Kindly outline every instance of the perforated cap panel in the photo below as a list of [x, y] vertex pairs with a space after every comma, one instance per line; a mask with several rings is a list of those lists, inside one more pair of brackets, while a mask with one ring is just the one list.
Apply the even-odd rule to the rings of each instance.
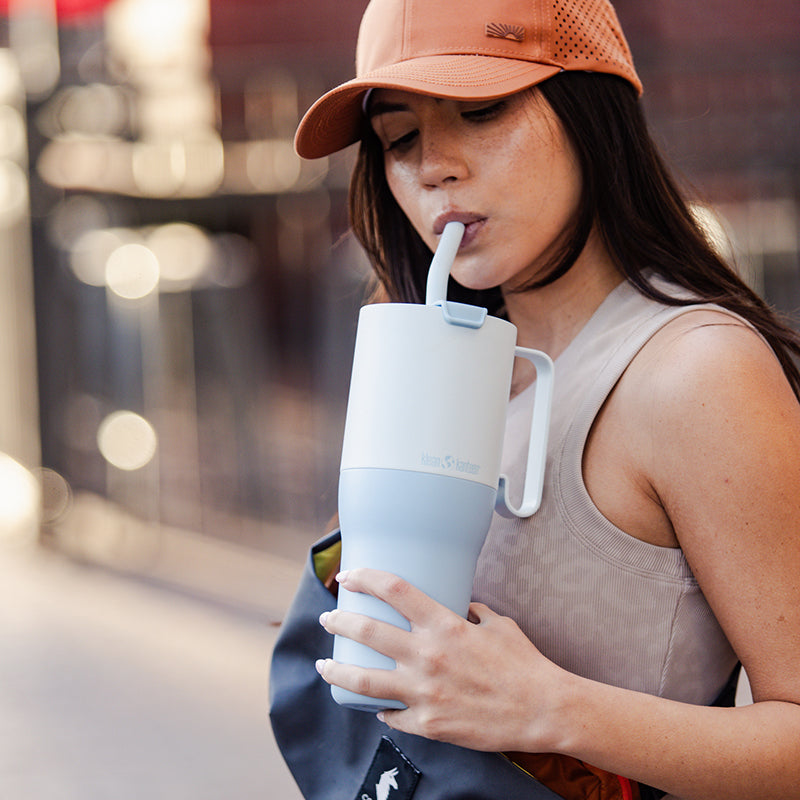
[[631, 55], [612, 6], [603, 0], [561, 0], [561, 2], [552, 2], [553, 23], [552, 30], [553, 58], [556, 63], [562, 64], [569, 69], [591, 69], [619, 74], [634, 83], [639, 82], [633, 69]]

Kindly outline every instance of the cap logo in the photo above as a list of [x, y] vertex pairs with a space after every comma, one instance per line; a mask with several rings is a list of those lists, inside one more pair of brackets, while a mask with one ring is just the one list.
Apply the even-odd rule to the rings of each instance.
[[485, 30], [485, 35], [489, 37], [505, 39], [520, 42], [524, 40], [526, 32], [524, 26], [504, 23], [486, 23]]

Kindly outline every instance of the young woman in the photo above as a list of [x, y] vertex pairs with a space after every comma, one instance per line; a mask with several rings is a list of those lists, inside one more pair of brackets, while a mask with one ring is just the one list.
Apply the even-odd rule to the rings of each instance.
[[[710, 800], [800, 797], [800, 377], [792, 359], [800, 353], [797, 339], [712, 250], [648, 137], [638, 103], [641, 87], [612, 7], [601, 0], [373, 0], [361, 24], [356, 79], [323, 96], [301, 122], [296, 141], [299, 154], [316, 158], [361, 140], [351, 193], [352, 227], [372, 259], [382, 292], [392, 301], [421, 301], [431, 254], [447, 221], [460, 220], [467, 228], [452, 270], [454, 298], [483, 305], [517, 325], [519, 344], [546, 351], [556, 362], [556, 391], [543, 506], [528, 520], [495, 519], [479, 562], [469, 621], [459, 618], [395, 576], [362, 568], [336, 577], [342, 587], [384, 599], [412, 623], [410, 632], [336, 610], [322, 616], [325, 629], [367, 644], [397, 661], [396, 671], [365, 670], [323, 659], [316, 665], [324, 681], [371, 696], [398, 699], [408, 707], [379, 715], [389, 728], [477, 750], [505, 752], [565, 797], [588, 797], [584, 775], [613, 773], [672, 797]], [[523, 469], [525, 395], [534, 377], [520, 368], [514, 376], [507, 423], [507, 470]], [[747, 669], [755, 703], [737, 708], [713, 705], [739, 662]]]

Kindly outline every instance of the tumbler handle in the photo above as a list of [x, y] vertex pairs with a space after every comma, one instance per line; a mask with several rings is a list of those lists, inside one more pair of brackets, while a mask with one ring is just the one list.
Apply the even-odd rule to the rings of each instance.
[[541, 504], [546, 461], [547, 447], [554, 378], [554, 365], [549, 356], [543, 352], [521, 347], [515, 347], [514, 355], [529, 360], [536, 368], [536, 378], [533, 411], [522, 502], [518, 509], [508, 499], [508, 477], [504, 474], [500, 474], [495, 509], [501, 516], [509, 518], [530, 516], [537, 511]]

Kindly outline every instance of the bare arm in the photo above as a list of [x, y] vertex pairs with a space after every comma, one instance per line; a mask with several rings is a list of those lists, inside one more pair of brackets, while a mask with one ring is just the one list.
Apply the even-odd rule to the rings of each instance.
[[[654, 377], [644, 384], [652, 393], [649, 405], [639, 399], [640, 461], [651, 486], [667, 513], [679, 542], [706, 597], [748, 673], [756, 705], [745, 709], [700, 709], [656, 702], [647, 724], [655, 771], [649, 780], [681, 797], [771, 797], [797, 794], [800, 759], [800, 566], [800, 408], [774, 358], [757, 335], [738, 325], [716, 324], [688, 331], [635, 366]], [[617, 771], [636, 777], [636, 765], [629, 764]], [[636, 725], [634, 718], [623, 717], [625, 724]], [[618, 698], [620, 714], [627, 702]]]

